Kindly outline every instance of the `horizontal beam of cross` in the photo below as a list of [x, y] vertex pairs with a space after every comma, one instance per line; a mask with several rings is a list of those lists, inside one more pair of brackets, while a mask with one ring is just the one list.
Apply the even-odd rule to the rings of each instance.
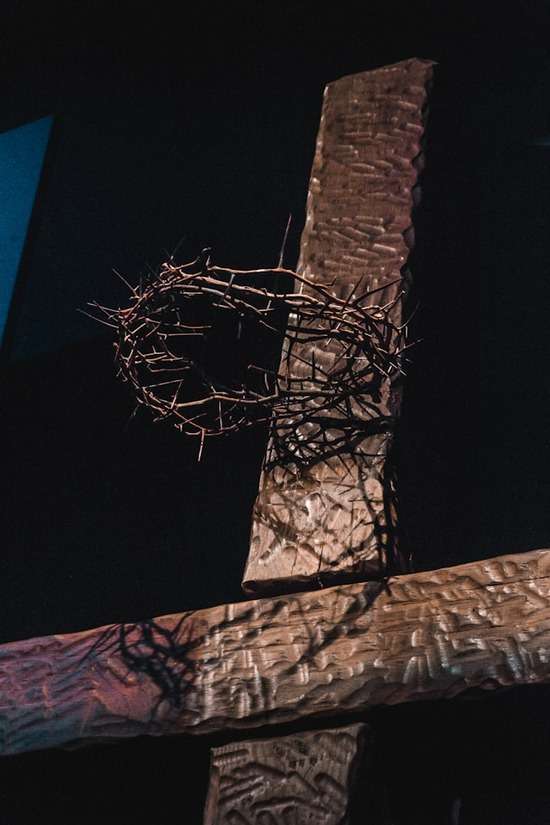
[[319, 591], [256, 600], [168, 616], [136, 624], [113, 625], [78, 633], [50, 636], [0, 646], [0, 752], [7, 754], [50, 747], [92, 738], [208, 732], [273, 724], [307, 717], [354, 714], [376, 705], [453, 696], [470, 688], [487, 688], [550, 681], [550, 550], [542, 550], [393, 578], [386, 587], [372, 583], [354, 583]]

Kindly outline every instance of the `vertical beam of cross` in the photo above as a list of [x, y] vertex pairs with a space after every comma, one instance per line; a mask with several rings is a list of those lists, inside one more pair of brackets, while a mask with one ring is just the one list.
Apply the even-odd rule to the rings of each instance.
[[[400, 402], [399, 369], [374, 383], [371, 372], [362, 380], [363, 365], [359, 359], [352, 364], [357, 390], [342, 403], [334, 392], [327, 405], [314, 394], [344, 365], [351, 347], [327, 335], [325, 339], [285, 343], [279, 372], [310, 393], [305, 415], [283, 422], [282, 431], [273, 429], [254, 511], [250, 552], [243, 580], [243, 589], [253, 592], [278, 592], [356, 575], [365, 578], [379, 575], [396, 559], [394, 493], [390, 459], [392, 436]], [[325, 289], [333, 297], [380, 308], [380, 318], [389, 319], [387, 347], [398, 355], [407, 277], [406, 264], [412, 241], [412, 214], [423, 127], [423, 112], [433, 64], [416, 59], [342, 79], [327, 86], [308, 195], [306, 224], [302, 237], [298, 272], [308, 283]], [[348, 821], [351, 766], [357, 757], [360, 726], [342, 732], [320, 731], [271, 740], [235, 744], [214, 750], [205, 825], [280, 823], [290, 821], [340, 825]], [[291, 313], [288, 325], [309, 333], [312, 324]], [[332, 749], [325, 743], [339, 737], [348, 747]], [[301, 283], [300, 291], [308, 295], [308, 287]]]
[[[353, 367], [358, 390], [341, 410], [335, 397], [321, 407], [311, 400], [305, 423], [290, 420], [283, 436], [272, 435], [254, 509], [250, 552], [242, 583], [247, 592], [278, 592], [356, 577], [379, 576], [396, 555], [393, 481], [389, 456], [400, 397], [398, 362], [394, 375], [376, 382], [361, 379], [362, 365], [359, 358]], [[305, 279], [340, 298], [386, 308], [395, 327], [403, 323], [402, 295], [407, 284], [406, 266], [412, 241], [412, 215], [423, 131], [423, 116], [433, 63], [412, 58], [394, 65], [346, 77], [327, 85], [309, 190], [298, 271]], [[321, 375], [327, 378], [349, 358], [345, 345], [328, 337], [312, 343], [297, 342], [284, 348], [280, 372], [309, 386]], [[395, 330], [386, 343], [389, 349], [396, 348]], [[300, 318], [291, 316], [288, 323], [300, 326]], [[309, 455], [300, 455], [306, 442]], [[286, 450], [278, 450], [280, 437]]]

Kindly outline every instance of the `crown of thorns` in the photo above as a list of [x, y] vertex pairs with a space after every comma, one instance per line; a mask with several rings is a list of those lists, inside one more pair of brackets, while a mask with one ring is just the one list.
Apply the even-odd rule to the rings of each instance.
[[[357, 429], [358, 422], [376, 418], [381, 383], [401, 375], [406, 327], [392, 320], [401, 316], [393, 311], [405, 292], [398, 288], [389, 304], [375, 303], [383, 289], [361, 291], [361, 282], [346, 299], [335, 297], [329, 285], [320, 285], [298, 273], [280, 266], [271, 269], [241, 270], [215, 266], [203, 255], [183, 265], [166, 262], [148, 282], [131, 288], [130, 303], [126, 308], [110, 309], [94, 303], [104, 316], [104, 323], [117, 329], [116, 360], [120, 377], [131, 386], [138, 403], [153, 410], [156, 420], [170, 421], [182, 432], [199, 438], [201, 453], [205, 439], [234, 432], [260, 422], [269, 421], [274, 432], [298, 433], [308, 429], [317, 432], [328, 428], [345, 433], [351, 428]], [[238, 340], [246, 329], [277, 338], [284, 354], [277, 369], [251, 361], [232, 379], [220, 378], [204, 354], [210, 337], [219, 324], [233, 329]], [[284, 275], [293, 285], [290, 291], [281, 290], [278, 285]]]

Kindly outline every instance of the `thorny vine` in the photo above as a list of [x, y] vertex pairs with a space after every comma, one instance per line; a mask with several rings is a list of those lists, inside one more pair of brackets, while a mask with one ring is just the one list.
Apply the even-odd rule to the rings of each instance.
[[[361, 441], [366, 435], [388, 429], [392, 420], [381, 414], [379, 404], [383, 382], [396, 380], [402, 373], [406, 343], [406, 324], [397, 324], [401, 313], [395, 311], [405, 292], [400, 287], [388, 303], [375, 303], [379, 294], [390, 285], [371, 290], [363, 289], [361, 281], [345, 299], [335, 296], [329, 284], [321, 285], [283, 266], [253, 270], [241, 270], [213, 265], [205, 252], [191, 262], [176, 266], [170, 258], [148, 282], [132, 288], [129, 307], [112, 309], [93, 303], [104, 323], [116, 330], [115, 359], [120, 377], [131, 386], [138, 404], [151, 409], [157, 420], [170, 421], [180, 432], [199, 438], [199, 459], [208, 438], [226, 435], [261, 422], [269, 422], [272, 438], [271, 462], [309, 464]], [[243, 361], [229, 380], [219, 376], [215, 354], [208, 349], [221, 324], [239, 342], [248, 336], [267, 336], [284, 355], [278, 368], [252, 360]], [[287, 292], [279, 287], [283, 278], [292, 285]], [[325, 346], [330, 352], [330, 359], [322, 358]], [[260, 358], [265, 346], [256, 349]]]

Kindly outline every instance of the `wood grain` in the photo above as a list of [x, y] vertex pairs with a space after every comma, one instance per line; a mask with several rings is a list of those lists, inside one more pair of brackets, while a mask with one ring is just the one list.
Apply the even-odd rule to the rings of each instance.
[[283, 737], [240, 742], [212, 749], [210, 782], [205, 814], [204, 825], [312, 825], [346, 825], [353, 785], [364, 744], [366, 725], [358, 724], [342, 728], [299, 733]]
[[132, 625], [113, 625], [85, 632], [39, 638], [0, 646], [0, 752], [12, 753], [64, 744], [87, 738], [208, 732], [273, 724], [307, 717], [354, 714], [376, 705], [453, 696], [470, 688], [490, 688], [550, 681], [550, 551], [542, 550], [390, 579], [388, 590], [373, 582], [342, 585], [329, 589], [226, 605], [161, 618]]
[[[346, 299], [370, 290], [381, 289], [364, 302], [381, 306], [396, 301], [405, 286], [404, 271], [413, 239], [412, 213], [418, 169], [422, 159], [423, 111], [433, 67], [430, 61], [411, 59], [394, 65], [343, 78], [327, 85], [308, 195], [306, 223], [302, 237], [298, 272], [310, 282], [329, 288], [333, 295]], [[354, 402], [356, 419], [369, 423], [370, 434], [358, 440], [347, 437], [348, 448], [333, 455], [320, 456], [306, 464], [279, 461], [272, 437], [253, 515], [250, 552], [243, 579], [245, 592], [277, 592], [379, 574], [389, 555], [395, 556], [394, 501], [393, 481], [388, 460], [394, 422], [399, 409], [400, 388], [384, 380], [379, 388], [366, 386]], [[297, 343], [284, 349], [280, 372], [306, 381], [311, 373], [330, 373], [346, 355], [347, 346], [329, 337], [318, 343]], [[402, 305], [399, 301], [392, 311], [392, 322], [402, 323]], [[317, 424], [304, 423], [302, 437], [310, 439]], [[335, 413], [332, 438], [341, 435]]]

